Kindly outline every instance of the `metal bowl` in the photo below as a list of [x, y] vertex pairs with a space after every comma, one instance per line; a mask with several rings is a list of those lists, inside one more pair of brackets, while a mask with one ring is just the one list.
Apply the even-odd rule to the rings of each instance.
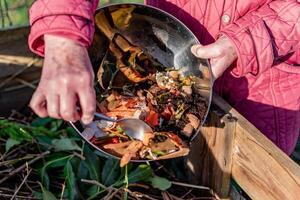
[[[114, 4], [98, 9], [95, 14], [95, 20], [97, 20], [97, 16], [100, 14], [110, 15], [110, 23], [113, 24], [115, 29], [133, 44], [140, 47], [165, 66], [174, 68], [182, 71], [186, 75], [194, 75], [198, 77], [196, 83], [196, 91], [204, 97], [207, 103], [206, 118], [209, 110], [212, 96], [212, 81], [211, 70], [208, 61], [203, 59], [198, 59], [193, 56], [190, 50], [192, 45], [199, 43], [199, 42], [195, 36], [184, 24], [174, 17], [162, 10], [147, 5], [137, 4]], [[93, 43], [89, 51], [90, 59], [96, 71], [106, 57], [105, 55], [108, 48], [109, 40], [95, 24], [95, 33]], [[70, 122], [71, 125], [82, 137], [85, 140], [97, 150], [108, 156], [117, 157], [97, 147], [89, 141], [90, 137], [84, 134], [83, 133], [85, 127], [79, 122], [74, 123]], [[188, 142], [190, 143], [200, 131], [198, 130], [195, 134], [190, 137]], [[182, 154], [165, 157], [168, 158], [183, 156]], [[146, 161], [144, 160], [131, 160], [134, 162]], [[203, 120], [201, 126], [202, 126], [205, 120]]]

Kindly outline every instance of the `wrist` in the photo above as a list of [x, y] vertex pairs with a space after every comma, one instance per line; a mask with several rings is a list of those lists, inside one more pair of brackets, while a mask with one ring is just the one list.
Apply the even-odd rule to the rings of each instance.
[[[81, 45], [75, 41], [71, 39], [55, 35], [50, 34], [46, 34], [44, 38], [45, 42], [45, 53], [44, 68], [47, 68], [47, 70], [54, 70], [56, 69], [69, 70], [70, 67], [73, 70], [90, 70], [91, 66], [89, 60], [89, 56], [87, 50], [87, 48]], [[85, 64], [79, 64], [77, 63], [84, 63]]]
[[64, 35], [54, 34], [50, 33], [52, 34], [45, 34], [44, 37], [45, 45], [46, 49], [48, 47], [65, 48], [77, 46], [80, 48], [84, 48], [86, 49], [85, 45], [83, 45], [75, 39], [69, 38], [71, 37], [67, 37]]

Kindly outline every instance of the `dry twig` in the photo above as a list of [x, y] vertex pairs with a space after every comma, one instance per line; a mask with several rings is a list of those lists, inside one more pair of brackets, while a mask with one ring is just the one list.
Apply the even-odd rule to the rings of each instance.
[[117, 193], [118, 193], [122, 190], [120, 187], [119, 189], [115, 189], [114, 192], [112, 192], [110, 196], [106, 197], [108, 198], [104, 200], [110, 200], [114, 197], [116, 197]]
[[[27, 173], [27, 175], [26, 175], [21, 183], [17, 189], [14, 193], [12, 197], [11, 196], [11, 200], [13, 200], [14, 199], [21, 188], [26, 181], [32, 170], [31, 168]], [[27, 168], [28, 170], [28, 166], [27, 164]]]
[[154, 198], [149, 196], [149, 195], [144, 194], [139, 192], [133, 192], [127, 189], [126, 191], [132, 196], [136, 198], [137, 199], [143, 199], [154, 200], [158, 200]]
[[[41, 200], [38, 198], [27, 196], [18, 196], [18, 195], [14, 197], [17, 199], [23, 199], [28, 200], [26, 199], [35, 200]], [[4, 194], [0, 193], [0, 197], [5, 197], [9, 198], [13, 196], [13, 195], [8, 194]]]
[[0, 184], [1, 184], [11, 177], [18, 173], [24, 169], [26, 168], [26, 166], [31, 164], [37, 161], [45, 156], [51, 152], [49, 151], [47, 151], [43, 153], [39, 155], [38, 155], [33, 159], [29, 161], [29, 162], [22, 165], [16, 169], [12, 171], [6, 176], [0, 180]]
[[172, 185], [176, 185], [186, 187], [198, 189], [203, 190], [211, 190], [209, 187], [203, 186], [194, 185], [185, 183], [176, 182], [172, 181], [172, 183], [171, 181]]
[[89, 184], [96, 185], [100, 187], [105, 190], [106, 190], [113, 189], [111, 188], [113, 187], [109, 188], [99, 182], [95, 180], [93, 180], [81, 179], [81, 182], [88, 183]]

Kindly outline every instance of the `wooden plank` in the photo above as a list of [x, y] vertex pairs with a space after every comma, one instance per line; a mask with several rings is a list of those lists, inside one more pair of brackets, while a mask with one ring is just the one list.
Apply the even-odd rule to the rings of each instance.
[[215, 96], [214, 101], [217, 105], [225, 111], [231, 113], [237, 120], [232, 165], [232, 176], [251, 198], [255, 200], [284, 200], [282, 199], [296, 200], [300, 200], [300, 167], [294, 162], [283, 152], [260, 132], [250, 123], [235, 110], [233, 109], [219, 97]]
[[188, 165], [192, 172], [190, 176], [193, 182], [202, 185], [207, 186], [213, 189], [216, 194], [221, 198], [226, 198], [229, 194], [231, 173], [232, 151], [235, 129], [235, 120], [229, 115], [224, 115], [220, 118], [219, 113], [212, 111], [209, 116], [208, 121], [202, 129], [198, 136], [192, 144], [191, 148], [191, 152], [188, 160]]

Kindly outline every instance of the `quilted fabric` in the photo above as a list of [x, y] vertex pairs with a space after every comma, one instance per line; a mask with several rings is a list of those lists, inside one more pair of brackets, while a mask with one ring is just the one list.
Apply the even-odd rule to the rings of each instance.
[[[300, 129], [300, 47], [300, 7], [299, 0], [277, 0], [273, 1], [269, 0], [259, 0], [255, 1], [251, 0], [200, 0], [147, 0], [147, 3], [167, 11], [175, 16], [185, 23], [196, 35], [202, 44], [207, 44], [213, 42], [219, 35], [223, 34], [230, 38], [235, 45], [239, 56], [237, 63], [223, 75], [220, 79], [216, 81], [215, 90], [287, 154], [292, 153], [298, 137]], [[224, 20], [224, 15], [228, 18]]]
[[282, 62], [285, 56], [294, 53], [297, 49], [299, 52], [300, 42], [300, 25], [298, 21], [300, 18], [300, 4], [295, 1], [276, 1], [263, 5], [257, 10], [248, 13], [233, 23], [226, 27], [223, 33], [229, 37], [235, 44], [238, 49], [239, 57], [237, 66], [233, 71], [234, 75], [238, 76], [242, 76], [248, 73], [252, 73], [256, 75], [264, 72], [269, 68], [278, 62]]
[[[286, 153], [290, 154], [294, 149], [300, 129], [300, 27], [300, 0], [180, 0], [146, 0], [146, 3], [164, 10], [175, 16], [187, 25], [195, 34], [203, 45], [213, 43], [222, 33], [230, 38], [235, 45], [239, 56], [238, 61], [215, 82], [215, 90]], [[43, 55], [43, 41], [42, 36], [46, 33], [56, 33], [74, 39], [84, 45], [90, 44], [93, 32], [93, 21], [92, 16], [98, 1], [74, 0], [55, 1], [47, 0], [37, 0], [30, 11], [32, 28], [29, 40], [29, 44], [32, 50]]]
[[43, 56], [44, 52], [44, 44], [43, 35], [48, 33], [54, 34], [58, 34], [65, 37], [73, 39], [78, 42], [82, 45], [86, 46], [90, 45], [94, 34], [93, 18], [94, 12], [98, 4], [98, 0], [64, 0], [60, 1], [46, 0], [36, 0], [29, 11], [31, 30], [29, 37], [29, 46], [32, 51], [42, 56]]

